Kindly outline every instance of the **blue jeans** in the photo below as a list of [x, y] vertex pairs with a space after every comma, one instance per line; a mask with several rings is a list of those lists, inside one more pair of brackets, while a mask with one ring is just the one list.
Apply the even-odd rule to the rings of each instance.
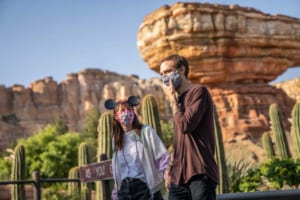
[[[131, 178], [125, 178], [127, 179], [123, 180], [121, 187], [118, 193], [118, 199], [121, 200], [147, 200], [151, 199], [150, 191], [149, 190], [148, 186], [144, 182], [139, 179]], [[158, 192], [154, 194], [153, 200], [163, 200], [162, 196], [160, 192]]]
[[169, 194], [169, 200], [215, 200], [216, 198], [216, 184], [205, 175], [196, 175], [189, 180], [187, 184], [178, 186], [173, 184], [172, 183], [170, 189]]

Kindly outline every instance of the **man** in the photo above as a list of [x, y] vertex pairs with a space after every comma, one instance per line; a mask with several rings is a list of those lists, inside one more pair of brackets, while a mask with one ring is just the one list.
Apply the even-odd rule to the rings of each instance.
[[212, 99], [206, 87], [198, 84], [191, 84], [188, 79], [189, 67], [188, 61], [183, 57], [177, 54], [173, 54], [166, 58], [161, 62], [160, 71], [164, 85], [164, 90], [169, 99], [173, 114], [174, 128], [174, 137], [173, 146], [174, 150], [172, 162], [166, 175], [166, 186], [169, 191], [169, 200], [181, 200], [185, 199], [200, 200], [207, 200], [216, 199], [216, 186], [219, 181], [218, 167], [214, 159], [215, 141], [214, 135], [213, 112], [213, 104]]

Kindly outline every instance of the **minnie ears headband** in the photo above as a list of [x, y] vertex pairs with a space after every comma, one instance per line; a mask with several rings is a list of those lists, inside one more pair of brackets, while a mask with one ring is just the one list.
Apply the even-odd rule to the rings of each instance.
[[109, 99], [105, 101], [104, 105], [106, 109], [111, 110], [115, 109], [118, 105], [122, 103], [126, 103], [131, 106], [133, 107], [138, 105], [140, 103], [140, 99], [136, 96], [129, 96], [127, 100], [116, 101], [113, 99]]

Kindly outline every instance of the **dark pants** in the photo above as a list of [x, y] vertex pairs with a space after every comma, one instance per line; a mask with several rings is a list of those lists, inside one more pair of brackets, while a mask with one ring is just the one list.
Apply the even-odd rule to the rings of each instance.
[[[139, 179], [130, 178], [126, 178], [122, 183], [121, 187], [118, 193], [118, 200], [147, 200], [151, 199], [151, 197], [149, 189], [145, 183]], [[158, 192], [154, 194], [154, 196], [153, 200], [163, 200], [162, 196], [160, 192]]]
[[189, 180], [187, 184], [178, 186], [171, 184], [171, 187], [169, 193], [169, 200], [215, 200], [216, 198], [216, 184], [206, 176], [204, 175], [198, 175], [193, 177]]

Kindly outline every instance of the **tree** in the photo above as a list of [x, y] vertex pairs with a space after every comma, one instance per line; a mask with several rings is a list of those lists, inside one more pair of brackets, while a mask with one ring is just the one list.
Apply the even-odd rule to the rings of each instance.
[[60, 119], [57, 119], [55, 120], [53, 126], [54, 124], [55, 130], [55, 132], [60, 135], [68, 132], [68, 128], [66, 124], [61, 120], [63, 119], [58, 118]]
[[26, 151], [27, 177], [31, 178], [32, 171], [39, 170], [41, 174], [44, 178], [62, 178], [68, 176], [68, 172], [70, 168], [77, 165], [77, 156], [78, 148], [80, 141], [80, 137], [79, 133], [67, 133], [62, 135], [58, 135], [56, 131], [56, 127], [53, 125], [48, 125], [43, 129], [41, 130], [33, 136], [26, 139], [22, 139], [17, 142], [24, 145]]
[[9, 180], [10, 178], [12, 162], [14, 155], [13, 157], [14, 151], [11, 149], [7, 149], [6, 152], [1, 152], [0, 159], [0, 180]]

